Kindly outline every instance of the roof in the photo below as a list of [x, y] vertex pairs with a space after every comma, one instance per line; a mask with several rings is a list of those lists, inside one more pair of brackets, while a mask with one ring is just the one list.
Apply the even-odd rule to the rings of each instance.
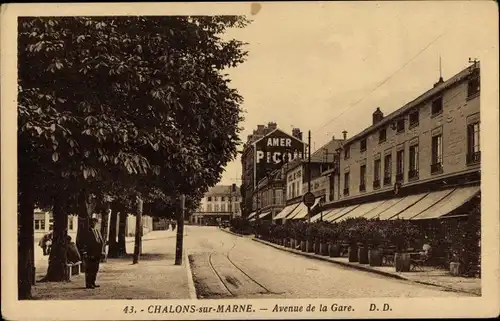
[[[219, 195], [224, 196], [228, 196], [230, 192], [232, 189], [231, 185], [217, 185], [212, 187], [211, 187], [205, 195], [206, 196], [214, 196]], [[239, 186], [237, 186], [236, 191], [231, 194], [234, 196], [240, 196], [240, 191]]]
[[413, 108], [419, 105], [425, 101], [430, 99], [441, 92], [453, 85], [467, 78], [474, 69], [480, 69], [479, 62], [475, 66], [473, 65], [466, 68], [461, 71], [457, 74], [446, 81], [441, 83], [434, 87], [424, 93], [395, 111], [386, 116], [378, 123], [369, 127], [357, 134], [353, 136], [345, 141], [344, 145], [350, 144], [358, 139], [367, 135], [376, 130], [387, 126], [390, 122], [408, 112]]
[[272, 134], [278, 131], [301, 143], [305, 144], [303, 141], [292, 135], [287, 133], [282, 130], [278, 128], [276, 128], [268, 133], [262, 137], [252, 142], [252, 144], [256, 144], [260, 141]]

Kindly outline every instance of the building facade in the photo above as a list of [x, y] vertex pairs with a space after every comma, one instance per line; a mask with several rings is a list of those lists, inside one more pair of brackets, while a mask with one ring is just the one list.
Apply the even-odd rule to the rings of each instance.
[[263, 125], [258, 125], [257, 129], [253, 131], [253, 134], [247, 137], [247, 142], [244, 144], [241, 158], [242, 166], [242, 183], [240, 192], [243, 199], [241, 207], [244, 216], [248, 217], [256, 207], [256, 203], [258, 196], [256, 195], [257, 187], [261, 180], [265, 179], [275, 171], [281, 168], [283, 164], [287, 163], [293, 159], [302, 157], [305, 145], [302, 141], [302, 132], [297, 128], [293, 128], [292, 136], [277, 128], [277, 123], [269, 122], [267, 126]]
[[235, 185], [216, 185], [207, 192], [202, 199], [198, 208], [191, 217], [191, 222], [195, 224], [215, 224], [220, 220], [228, 220], [234, 217], [241, 216], [241, 212], [240, 203], [242, 200], [239, 188]]

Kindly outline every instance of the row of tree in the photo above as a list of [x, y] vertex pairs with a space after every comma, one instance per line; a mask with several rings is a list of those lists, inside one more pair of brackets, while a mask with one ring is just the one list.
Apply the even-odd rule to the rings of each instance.
[[[243, 50], [244, 42], [224, 39], [226, 29], [243, 27], [249, 22], [240, 16], [168, 16], [138, 17], [119, 16], [115, 17], [40, 17], [18, 18], [18, 167], [19, 299], [31, 297], [34, 244], [33, 218], [35, 208], [50, 209], [54, 216], [53, 247], [46, 279], [52, 281], [62, 281], [66, 260], [66, 240], [68, 213], [75, 213], [79, 216], [77, 246], [81, 247], [81, 231], [88, 230], [89, 219], [95, 211], [102, 213], [105, 219], [111, 208], [111, 226], [116, 226], [117, 213], [135, 213], [136, 201], [144, 202], [144, 212], [154, 216], [170, 215], [175, 209], [179, 195], [186, 194], [186, 210], [195, 209], [204, 192], [220, 180], [224, 166], [236, 156], [236, 147], [239, 143], [242, 97], [229, 86], [229, 80], [224, 71], [243, 62], [247, 53]], [[121, 247], [110, 242], [111, 256], [120, 254]]]

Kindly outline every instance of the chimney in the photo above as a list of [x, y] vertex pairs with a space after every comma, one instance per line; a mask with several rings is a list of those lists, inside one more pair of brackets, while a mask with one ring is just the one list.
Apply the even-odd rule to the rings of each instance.
[[332, 135], [332, 141], [335, 141], [335, 135]]
[[440, 77], [438, 81], [439, 82], [437, 82], [433, 85], [433, 89], [434, 88], [443, 83], [444, 81], [442, 77]]
[[378, 123], [382, 120], [384, 116], [382, 110], [381, 112], [380, 107], [377, 107], [376, 111], [373, 113], [372, 118], [373, 116], [373, 121], [372, 125], [374, 125]]
[[263, 125], [258, 125], [257, 127], [257, 131], [258, 133], [262, 133], [264, 130], [265, 126]]
[[302, 133], [299, 128], [293, 128], [292, 131], [292, 136], [300, 140], [302, 140]]
[[347, 140], [347, 134], [348, 132], [344, 130], [342, 133], [343, 133], [343, 140]]
[[276, 129], [277, 128], [277, 124], [274, 122], [269, 122], [268, 125], [269, 130], [271, 131]]

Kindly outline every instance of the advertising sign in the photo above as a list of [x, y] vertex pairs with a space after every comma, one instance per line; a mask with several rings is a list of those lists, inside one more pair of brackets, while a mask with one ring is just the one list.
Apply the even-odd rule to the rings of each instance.
[[284, 164], [297, 158], [303, 158], [305, 147], [305, 143], [294, 137], [279, 130], [276, 130], [255, 143], [254, 155], [255, 163], [255, 177], [254, 184], [256, 184], [269, 173], [277, 169], [281, 168]]

